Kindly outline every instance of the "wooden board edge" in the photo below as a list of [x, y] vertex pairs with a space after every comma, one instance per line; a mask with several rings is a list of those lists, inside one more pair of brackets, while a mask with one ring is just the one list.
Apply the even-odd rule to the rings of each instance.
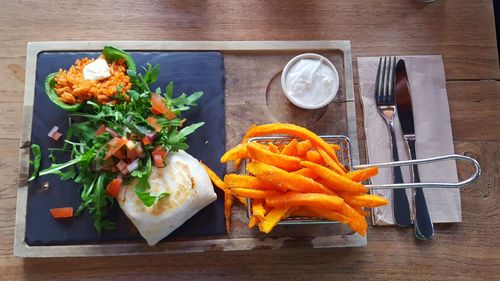
[[350, 41], [346, 41], [345, 45], [341, 50], [343, 51], [344, 69], [345, 84], [346, 98], [346, 102], [354, 102], [355, 100], [354, 89], [354, 83], [353, 78], [354, 80], [353, 72], [352, 55], [351, 50]]
[[[36, 72], [30, 71], [26, 71], [25, 76], [25, 85], [23, 101], [22, 126], [19, 147], [18, 180], [14, 236], [14, 256], [23, 256], [27, 254], [24, 242], [26, 223], [26, 212], [28, 192], [27, 180], [28, 176], [31, 138], [31, 132], [34, 98]], [[36, 60], [38, 53], [37, 48], [28, 43], [27, 47], [26, 66], [26, 70], [32, 69], [36, 69]]]
[[337, 236], [319, 236], [310, 241], [301, 241], [289, 237], [258, 239], [256, 238], [230, 238], [195, 241], [169, 242], [161, 243], [151, 247], [145, 243], [113, 244], [106, 244], [59, 246], [39, 246], [33, 247], [29, 246], [24, 243], [16, 244], [15, 252], [15, 256], [24, 258], [35, 257], [41, 258], [58, 257], [124, 256], [131, 255], [179, 254], [184, 253], [219, 252], [257, 250], [286, 249], [299, 248], [291, 242], [302, 243], [314, 249], [338, 247], [357, 247], [366, 246], [366, 239], [358, 234], [348, 236], [343, 237]]
[[184, 50], [193, 51], [197, 50], [202, 51], [214, 51], [218, 50], [223, 51], [252, 51], [275, 50], [296, 50], [307, 49], [312, 50], [339, 49], [343, 51], [348, 51], [350, 57], [350, 41], [346, 40], [319, 40], [317, 41], [63, 41], [41, 42], [28, 42], [28, 49], [37, 53], [41, 51], [84, 50], [100, 50], [107, 45], [112, 45], [119, 48], [130, 50]]

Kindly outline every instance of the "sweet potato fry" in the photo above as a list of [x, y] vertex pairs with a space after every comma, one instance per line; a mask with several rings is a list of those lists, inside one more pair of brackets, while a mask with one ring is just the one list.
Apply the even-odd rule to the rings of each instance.
[[[228, 155], [230, 156], [227, 157], [232, 158], [236, 157], [238, 159], [232, 159], [226, 160], [228, 159], [224, 159], [225, 162], [224, 162], [222, 162], [223, 161], [222, 159], [226, 154], [223, 155], [223, 157], [221, 157], [221, 164], [222, 163], [229, 161], [229, 160], [234, 160], [234, 168], [237, 169], [238, 169], [240, 165], [243, 158], [248, 157], [248, 154], [246, 150], [246, 145], [248, 144], [244, 143], [246, 144], [241, 144], [244, 145], [244, 148], [240, 146], [239, 150], [235, 151], [235, 155], [233, 156]], [[256, 142], [255, 141], [255, 146], [257, 146], [264, 150], [269, 150], [271, 149], [267, 146], [263, 144]], [[233, 148], [233, 149], [237, 147], [237, 146]]]
[[252, 144], [257, 146], [264, 150], [269, 151], [271, 150], [269, 146], [269, 145], [264, 144], [259, 142], [252, 142]]
[[200, 160], [200, 163], [207, 173], [211, 181], [219, 188], [224, 191], [226, 190], [226, 186], [225, 184], [219, 176], [211, 169], [203, 163]]
[[299, 206], [316, 207], [325, 209], [330, 210], [337, 210], [343, 207], [344, 200], [337, 196], [315, 193], [306, 193], [288, 192], [276, 196], [270, 197], [265, 200], [266, 204], [273, 207], [292, 206]]
[[256, 177], [247, 175], [231, 174], [227, 174], [224, 178], [224, 182], [226, 187], [230, 189], [233, 188], [244, 188], [264, 190], [282, 190], [281, 188], [273, 185], [269, 183], [263, 181]]
[[349, 223], [349, 218], [342, 214], [337, 211], [334, 211], [317, 207], [309, 207], [310, 210], [318, 216], [329, 220], [336, 221], [343, 223]]
[[309, 178], [301, 175], [290, 173], [286, 171], [268, 164], [254, 161], [247, 166], [248, 171], [255, 176], [260, 179], [276, 186], [285, 188], [293, 191], [304, 192], [320, 193], [329, 194], [335, 194], [331, 190]]
[[371, 167], [359, 170], [354, 171], [347, 173], [347, 177], [348, 177], [352, 180], [357, 182], [361, 182], [366, 180], [378, 174], [378, 167], [376, 166], [372, 166], [374, 167]]
[[336, 144], [329, 144], [331, 148], [337, 151], [341, 150], [341, 146]]
[[361, 193], [365, 193], [369, 190], [365, 186], [359, 183], [353, 181], [346, 177], [340, 175], [327, 168], [317, 164], [310, 162], [304, 161], [299, 162], [304, 166], [311, 169], [315, 173], [327, 183], [328, 183], [327, 187], [335, 191], [344, 192]]
[[312, 144], [310, 140], [305, 140], [297, 143], [296, 151], [295, 156], [302, 157], [304, 157], [308, 151], [312, 148]]
[[254, 199], [256, 200], [252, 200], [252, 215], [254, 216], [260, 221], [264, 220], [266, 213], [266, 211], [263, 205], [263, 200], [259, 199]]
[[302, 160], [297, 157], [280, 154], [271, 152], [263, 149], [257, 144], [252, 142], [253, 143], [248, 143], [247, 148], [249, 157], [255, 160], [270, 164], [277, 167], [289, 171], [299, 170], [302, 166], [298, 163]]
[[326, 165], [326, 164], [324, 160], [321, 156], [319, 152], [316, 150], [310, 150], [306, 152], [306, 160], [320, 165]]
[[345, 168], [339, 161], [335, 155], [335, 158], [330, 157], [323, 149], [319, 148], [318, 147], [318, 151], [321, 156], [326, 164], [334, 171], [341, 175], [345, 175], [346, 173], [344, 170]]
[[246, 207], [247, 205], [247, 203], [246, 198], [245, 198], [241, 196], [235, 196], [242, 205]]
[[232, 202], [232, 196], [230, 192], [229, 191], [225, 191], [224, 194], [224, 213], [226, 225], [226, 230], [228, 234], [231, 232], [231, 219], [230, 221]]
[[290, 124], [281, 124], [268, 124], [256, 126], [251, 127], [246, 133], [241, 143], [246, 143], [250, 138], [255, 137], [268, 135], [275, 134], [286, 134], [305, 140], [310, 140], [313, 145], [321, 148], [327, 152], [332, 158], [335, 157], [335, 151], [327, 142], [322, 139], [317, 135], [311, 131], [305, 128], [296, 125]]
[[356, 195], [343, 193], [340, 195], [349, 205], [353, 206], [368, 207], [376, 207], [383, 206], [388, 204], [388, 200], [386, 198], [376, 195], [370, 194], [366, 194]]
[[281, 152], [281, 154], [288, 155], [288, 156], [292, 156], [296, 154], [297, 146], [297, 139], [293, 138], [288, 144], [287, 143]]
[[269, 233], [277, 224], [281, 219], [287, 216], [287, 214], [291, 207], [289, 206], [285, 206], [283, 207], [274, 208], [266, 215], [265, 219], [258, 224], [260, 231], [264, 232], [265, 233]]
[[[245, 143], [241, 143], [243, 144], [239, 144], [231, 149], [224, 153], [220, 160], [221, 163], [225, 163], [229, 161], [233, 161], [240, 160], [248, 156], [247, 148], [247, 144]], [[235, 165], [236, 167], [236, 163], [235, 161]]]
[[272, 142], [268, 142], [268, 146], [269, 150], [270, 151], [274, 153], [280, 153], [280, 151], [278, 147], [273, 143]]
[[[319, 183], [328, 188], [331, 190], [334, 190], [329, 186], [331, 185], [329, 181], [327, 181], [322, 178], [321, 178], [315, 174], [316, 178], [314, 180]], [[311, 168], [310, 171], [312, 171]]]
[[255, 216], [251, 216], [248, 224], [248, 228], [250, 229], [254, 227], [258, 222], [257, 218]]
[[261, 190], [242, 188], [233, 188], [229, 190], [233, 195], [240, 196], [253, 199], [263, 199], [274, 196], [279, 195], [281, 192], [273, 190]]
[[318, 177], [311, 169], [307, 168], [302, 168], [302, 169], [292, 172], [294, 174], [300, 175], [313, 179], [319, 178]]
[[365, 218], [349, 205], [345, 202], [344, 204], [340, 210], [338, 210], [339, 213], [349, 218], [349, 222], [348, 223], [351, 228], [358, 233], [363, 236], [365, 236], [366, 235], [367, 225]]

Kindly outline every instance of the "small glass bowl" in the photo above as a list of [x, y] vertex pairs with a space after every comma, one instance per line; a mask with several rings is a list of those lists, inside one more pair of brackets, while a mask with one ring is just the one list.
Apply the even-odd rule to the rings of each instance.
[[[310, 53], [305, 53], [297, 56], [293, 58], [287, 63], [282, 72], [281, 79], [281, 83], [282, 91], [289, 101], [298, 107], [305, 109], [316, 109], [321, 108], [329, 104], [337, 95], [340, 83], [338, 71], [330, 60], [323, 56], [318, 54]], [[293, 65], [303, 59], [309, 59], [318, 60], [322, 62], [329, 68], [330, 68], [334, 76], [333, 78], [335, 82], [332, 87], [328, 97], [322, 101], [316, 104], [312, 104], [306, 103], [294, 97], [289, 93], [287, 85], [287, 77], [288, 73], [293, 66]]]

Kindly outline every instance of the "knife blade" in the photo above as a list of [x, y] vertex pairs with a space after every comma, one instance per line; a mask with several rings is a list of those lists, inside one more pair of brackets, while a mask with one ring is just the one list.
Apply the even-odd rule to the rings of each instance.
[[[415, 141], [416, 143], [414, 121], [412, 103], [410, 92], [410, 87], [404, 59], [400, 59], [397, 63], [395, 71], [395, 86], [396, 108], [403, 135], [410, 159], [416, 159], [416, 150]], [[426, 240], [431, 238], [434, 233], [434, 228], [430, 216], [422, 188], [415, 188], [413, 191], [413, 217], [415, 234], [418, 238]], [[418, 166], [414, 164], [411, 168], [413, 176], [412, 178], [413, 182], [420, 182]]]

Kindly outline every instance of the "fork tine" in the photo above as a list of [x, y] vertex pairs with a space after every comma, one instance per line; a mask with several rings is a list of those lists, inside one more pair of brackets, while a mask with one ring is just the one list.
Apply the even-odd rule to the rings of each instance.
[[380, 57], [380, 58], [378, 61], [377, 77], [375, 80], [375, 102], [378, 103], [382, 102], [382, 90], [381, 85], [382, 87], [381, 79], [382, 81], [381, 77], [383, 72], [382, 57]]
[[387, 83], [388, 83], [387, 87], [388, 91], [388, 101], [389, 103], [393, 103], [395, 102], [394, 87], [394, 74], [396, 62], [396, 57], [390, 57], [389, 60], [389, 65], [388, 74], [389, 72]]
[[385, 104], [388, 100], [387, 86], [388, 72], [388, 66], [387, 57], [384, 57], [383, 60], [383, 74], [381, 78], [382, 84], [382, 103], [384, 103]]
[[382, 69], [382, 57], [380, 57], [378, 66], [376, 78], [375, 85], [375, 100], [377, 104], [381, 102], [381, 85], [380, 81]]

